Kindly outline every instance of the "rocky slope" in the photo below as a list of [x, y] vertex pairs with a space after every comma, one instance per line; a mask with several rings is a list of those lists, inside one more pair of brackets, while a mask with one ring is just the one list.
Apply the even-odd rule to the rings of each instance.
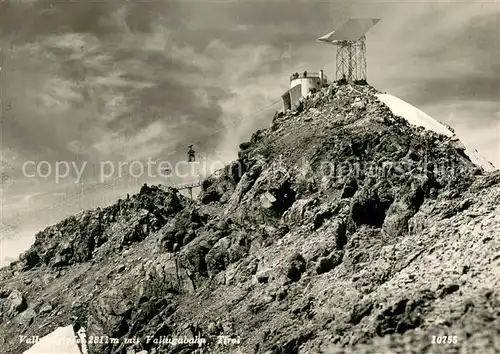
[[[461, 145], [444, 136], [411, 126], [375, 98], [376, 90], [369, 86], [341, 86], [334, 84], [284, 114], [276, 114], [269, 129], [256, 132], [249, 142], [241, 144], [238, 160], [205, 181], [197, 201], [187, 200], [174, 189], [145, 185], [138, 194], [102, 210], [86, 211], [37, 233], [35, 244], [14, 264], [0, 270], [0, 337], [4, 339], [2, 354], [20, 354], [31, 345], [20, 341], [18, 335], [45, 335], [57, 327], [74, 323], [87, 329], [90, 353], [245, 353], [500, 353], [500, 172], [486, 173], [472, 164], [464, 154]], [[166, 343], [165, 338], [182, 338], [184, 343]]]

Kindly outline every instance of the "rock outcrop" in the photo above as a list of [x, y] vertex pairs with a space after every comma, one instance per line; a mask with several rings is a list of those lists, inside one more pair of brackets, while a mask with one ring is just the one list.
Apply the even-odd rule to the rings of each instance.
[[[256, 132], [249, 142], [241, 144], [237, 160], [203, 182], [202, 191], [195, 202], [186, 199], [174, 189], [145, 185], [138, 194], [102, 210], [87, 211], [51, 226], [36, 235], [36, 242], [17, 262], [0, 270], [0, 336], [6, 339], [1, 353], [19, 354], [30, 346], [18, 340], [19, 336], [42, 335], [73, 322], [87, 329], [90, 353], [267, 353], [453, 353], [500, 353], [500, 172], [486, 173], [472, 163], [447, 137], [409, 125], [379, 101], [372, 86], [333, 85], [304, 100], [292, 111], [276, 114], [269, 129]], [[180, 343], [165, 342], [164, 338], [181, 339]]]

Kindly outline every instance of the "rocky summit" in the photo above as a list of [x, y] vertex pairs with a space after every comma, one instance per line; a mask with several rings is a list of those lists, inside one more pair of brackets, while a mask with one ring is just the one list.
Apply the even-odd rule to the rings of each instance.
[[35, 243], [14, 263], [0, 270], [0, 331], [2, 354], [21, 354], [33, 344], [19, 338], [41, 337], [69, 324], [86, 329], [89, 352], [98, 354], [223, 353], [263, 354], [332, 353], [500, 353], [500, 172], [486, 172], [471, 162], [454, 139], [409, 124], [376, 98], [377, 90], [368, 85], [342, 85], [334, 83], [322, 91], [301, 100], [293, 110], [275, 114], [270, 128], [253, 133], [250, 141], [241, 144], [237, 160], [203, 181], [201, 192], [193, 202], [172, 188], [144, 185], [139, 193], [105, 208], [83, 212], [37, 233]]

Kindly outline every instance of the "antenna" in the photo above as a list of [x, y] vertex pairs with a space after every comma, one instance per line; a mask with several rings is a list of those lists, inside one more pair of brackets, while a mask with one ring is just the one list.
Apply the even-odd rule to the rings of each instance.
[[337, 29], [317, 39], [319, 41], [337, 46], [336, 65], [336, 80], [343, 78], [350, 82], [367, 79], [367, 74], [365, 53], [366, 53], [365, 35], [368, 30], [381, 20], [379, 19], [350, 18]]

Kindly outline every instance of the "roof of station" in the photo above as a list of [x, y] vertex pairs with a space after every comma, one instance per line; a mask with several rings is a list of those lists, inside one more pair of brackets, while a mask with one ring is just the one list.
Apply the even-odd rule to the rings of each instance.
[[319, 38], [318, 37], [318, 41], [335, 44], [336, 42], [343, 41], [355, 41], [359, 39], [366, 34], [367, 31], [380, 21], [380, 19], [366, 18], [350, 18], [334, 31], [327, 34]]

